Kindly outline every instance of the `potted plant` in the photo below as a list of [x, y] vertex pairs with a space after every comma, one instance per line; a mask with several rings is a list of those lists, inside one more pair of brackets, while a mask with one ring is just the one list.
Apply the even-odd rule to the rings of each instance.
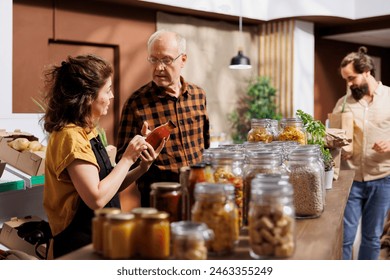
[[229, 116], [229, 120], [232, 124], [232, 138], [235, 143], [241, 143], [247, 140], [247, 134], [251, 127], [251, 119], [264, 119], [264, 118], [281, 120], [281, 115], [277, 113], [277, 107], [275, 102], [276, 94], [276, 89], [272, 86], [268, 77], [262, 77], [257, 77], [257, 78], [249, 84], [248, 89], [245, 95], [239, 98], [236, 109]]

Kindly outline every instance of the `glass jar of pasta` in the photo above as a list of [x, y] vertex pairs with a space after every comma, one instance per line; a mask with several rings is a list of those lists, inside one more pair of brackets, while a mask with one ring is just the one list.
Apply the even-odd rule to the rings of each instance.
[[215, 183], [226, 183], [234, 185], [234, 200], [238, 210], [239, 214], [239, 223], [240, 227], [242, 226], [243, 204], [243, 173], [245, 154], [241, 151], [232, 151], [227, 150], [223, 151], [217, 151], [213, 153], [212, 162], [213, 177]]
[[103, 241], [104, 243], [103, 230], [104, 224], [106, 221], [107, 215], [112, 214], [117, 214], [121, 212], [122, 211], [118, 208], [101, 208], [103, 209], [98, 209], [94, 211], [94, 215], [95, 215], [92, 221], [92, 242], [94, 251], [100, 254], [104, 253], [103, 252]]
[[304, 129], [302, 120], [299, 118], [285, 118], [287, 119], [282, 119], [280, 122], [280, 132], [278, 138], [281, 141], [293, 141], [297, 142], [302, 145], [308, 144], [307, 143], [307, 135], [305, 129]]
[[274, 134], [271, 128], [271, 120], [269, 119], [252, 119], [251, 122], [251, 128], [249, 132], [248, 133], [247, 138], [248, 142], [261, 142], [268, 143], [273, 141], [274, 139]]
[[207, 242], [213, 239], [214, 235], [213, 231], [209, 229], [205, 223], [194, 222], [188, 221], [182, 221], [178, 222], [171, 223], [172, 243], [172, 254], [174, 259], [183, 260], [206, 260], [208, 251], [207, 248]]
[[195, 195], [196, 201], [192, 210], [192, 221], [196, 222], [205, 223], [214, 233], [214, 239], [208, 243], [208, 252], [212, 255], [225, 255], [233, 252], [236, 242], [236, 228], [238, 223], [235, 210], [229, 202], [225, 189], [226, 184], [210, 183], [197, 183], [195, 189]]
[[274, 174], [264, 174], [261, 176], [257, 177], [252, 180], [251, 197], [249, 216], [249, 233], [250, 253], [251, 257], [256, 259], [275, 258], [287, 258], [293, 255], [295, 248], [295, 225], [293, 199], [293, 192], [292, 187], [285, 178], [280, 175]]
[[258, 174], [281, 174], [286, 172], [283, 164], [281, 152], [274, 152], [270, 149], [271, 150], [247, 150], [245, 154], [244, 181], [244, 194], [243, 217], [243, 224], [248, 226], [248, 219], [249, 205], [251, 194], [251, 183], [253, 179]]

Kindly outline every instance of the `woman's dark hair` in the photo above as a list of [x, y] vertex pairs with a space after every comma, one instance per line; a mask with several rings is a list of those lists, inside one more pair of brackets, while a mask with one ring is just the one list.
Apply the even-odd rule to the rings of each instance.
[[360, 74], [369, 71], [374, 78], [375, 76], [375, 66], [371, 57], [367, 55], [367, 48], [363, 46], [360, 46], [357, 52], [352, 52], [350, 53], [341, 61], [340, 68], [343, 68], [348, 65], [349, 65], [352, 61], [355, 72]]
[[68, 124], [72, 123], [85, 128], [92, 128], [94, 125], [91, 119], [91, 104], [97, 97], [99, 91], [104, 85], [113, 72], [112, 66], [100, 57], [93, 55], [82, 55], [74, 57], [68, 56], [67, 60], [62, 62], [60, 66], [53, 66], [45, 72], [45, 94], [46, 111], [42, 119], [44, 122], [44, 129], [48, 132], [58, 131]]

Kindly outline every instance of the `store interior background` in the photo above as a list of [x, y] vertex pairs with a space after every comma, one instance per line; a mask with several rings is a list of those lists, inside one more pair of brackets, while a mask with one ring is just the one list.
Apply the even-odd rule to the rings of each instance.
[[[208, 94], [208, 107], [213, 133], [229, 135], [230, 125], [226, 117], [233, 109], [239, 96], [244, 94], [249, 80], [260, 75], [269, 76], [278, 93], [278, 106], [285, 117], [292, 117], [297, 109], [302, 109], [324, 122], [338, 99], [345, 93], [345, 84], [338, 72], [339, 61], [349, 52], [356, 51], [360, 45], [368, 46], [369, 54], [375, 57], [381, 81], [390, 86], [390, 1], [376, 0], [367, 1], [361, 0], [265, 0], [261, 1], [233, 0], [182, 1], [88, 0], [0, 0], [0, 77], [1, 83], [0, 128], [9, 131], [19, 129], [32, 133], [44, 141], [46, 136], [39, 123], [41, 111], [32, 99], [40, 100], [43, 86], [42, 72], [48, 65], [62, 61], [66, 56], [90, 52], [97, 53], [111, 62], [115, 70], [114, 83], [115, 99], [107, 117], [102, 118], [102, 126], [106, 131], [110, 145], [115, 143], [115, 134], [122, 106], [131, 92], [150, 80], [146, 44], [148, 38], [156, 29], [163, 28], [177, 30], [187, 38], [188, 62], [183, 77], [202, 86]], [[229, 62], [241, 46], [252, 63], [252, 70], [237, 71], [228, 69]], [[243, 33], [238, 33], [238, 18], [241, 14], [243, 18]]]

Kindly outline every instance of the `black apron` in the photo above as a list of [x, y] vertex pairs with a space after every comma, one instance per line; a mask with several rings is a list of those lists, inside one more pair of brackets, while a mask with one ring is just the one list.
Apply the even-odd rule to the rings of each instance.
[[[81, 198], [79, 205], [75, 215], [71, 223], [59, 234], [53, 237], [54, 240], [53, 245], [53, 257], [57, 258], [63, 255], [78, 249], [92, 242], [92, 220], [94, 216], [94, 211], [87, 206]], [[113, 169], [105, 148], [101, 143], [99, 136], [90, 140], [91, 145], [97, 161], [100, 168], [99, 175], [100, 180], [104, 179], [111, 171]], [[115, 207], [120, 209], [120, 205], [119, 194], [117, 193], [105, 207]]]

